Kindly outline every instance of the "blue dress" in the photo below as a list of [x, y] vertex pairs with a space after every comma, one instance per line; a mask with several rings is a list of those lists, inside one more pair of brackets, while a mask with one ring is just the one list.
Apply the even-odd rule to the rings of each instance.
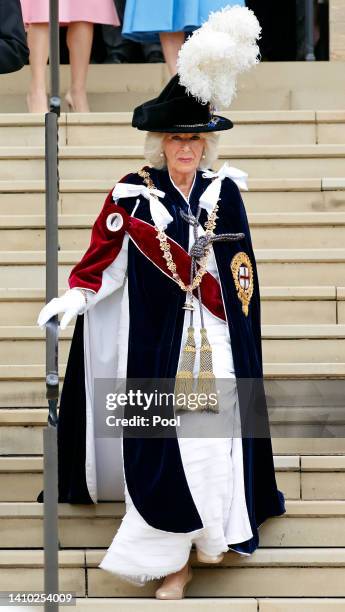
[[210, 12], [219, 10], [227, 6], [239, 5], [244, 7], [245, 3], [244, 0], [127, 0], [126, 4], [122, 34], [125, 37], [140, 42], [155, 42], [159, 41], [159, 32], [165, 32], [192, 31], [199, 27], [208, 19]]

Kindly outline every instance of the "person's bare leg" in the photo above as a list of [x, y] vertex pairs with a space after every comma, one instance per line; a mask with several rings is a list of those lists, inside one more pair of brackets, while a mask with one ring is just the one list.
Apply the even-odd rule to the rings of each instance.
[[49, 51], [49, 35], [48, 24], [44, 23], [30, 24], [28, 31], [28, 44], [30, 51], [31, 82], [27, 96], [27, 104], [29, 112], [47, 112], [48, 110], [46, 87], [46, 68]]
[[184, 32], [167, 32], [163, 33], [160, 33], [160, 38], [164, 56], [167, 65], [172, 76], [174, 76], [177, 72], [177, 61], [178, 53], [181, 47], [184, 42], [185, 38]]
[[89, 112], [89, 108], [86, 91], [86, 83], [91, 51], [93, 36], [93, 24], [88, 22], [74, 22], [68, 25], [67, 38], [71, 70], [71, 84], [69, 92], [66, 95], [66, 99], [75, 111], [80, 112]]

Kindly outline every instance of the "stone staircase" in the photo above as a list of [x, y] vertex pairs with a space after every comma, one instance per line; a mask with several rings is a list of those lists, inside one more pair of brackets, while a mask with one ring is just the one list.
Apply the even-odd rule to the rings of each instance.
[[[288, 411], [292, 421], [303, 413], [311, 424], [322, 412], [321, 406], [308, 416], [303, 403], [303, 387], [326, 379], [339, 385], [345, 377], [345, 113], [339, 110], [280, 110], [286, 107], [271, 102], [272, 109], [230, 112], [236, 128], [221, 136], [219, 164], [227, 160], [249, 173], [250, 192], [243, 194], [251, 227], [261, 283], [263, 351], [266, 377], [273, 386], [281, 381], [296, 388], [296, 402]], [[219, 567], [200, 565], [193, 556], [195, 578], [183, 602], [161, 602], [151, 599], [157, 585], [151, 583], [140, 590], [109, 575], [96, 567], [123, 517], [123, 503], [100, 503], [96, 507], [60, 505], [60, 589], [77, 592], [77, 610], [117, 610], [176, 609], [192, 612], [226, 611], [243, 612], [336, 612], [345, 611], [345, 438], [272, 437], [278, 486], [286, 496], [287, 514], [267, 521], [260, 529], [260, 546], [252, 557], [241, 557], [230, 551]], [[42, 485], [42, 433], [47, 417], [44, 383], [44, 333], [34, 325], [44, 298], [44, 142], [43, 117], [17, 113], [0, 115], [0, 436], [0, 590], [18, 589], [27, 590], [42, 589], [42, 505], [34, 501]], [[60, 243], [59, 290], [65, 291], [68, 273], [88, 245], [91, 225], [116, 179], [143, 164], [142, 151], [143, 134], [129, 128], [130, 112], [97, 113], [86, 115], [60, 115], [60, 160], [61, 194], [59, 205]], [[144, 68], [137, 98], [158, 87], [151, 75], [164, 75], [163, 67]], [[63, 377], [72, 328], [61, 333], [60, 370]], [[304, 93], [302, 80], [294, 92], [295, 100]], [[121, 82], [124, 100], [129, 81]], [[280, 420], [279, 410], [273, 417], [273, 426]], [[284, 94], [273, 87], [277, 99]], [[94, 90], [102, 85], [94, 78]], [[100, 90], [93, 100], [100, 102]], [[105, 100], [114, 99], [114, 91]], [[264, 108], [260, 100], [255, 108]], [[343, 410], [337, 418], [342, 423]], [[118, 76], [125, 75], [119, 66]], [[332, 108], [330, 103], [319, 108]]]
[[[297, 110], [318, 108], [324, 110], [336, 110], [345, 108], [345, 91], [343, 85], [343, 78], [345, 64], [344, 57], [335, 62], [263, 62], [247, 73], [241, 75], [238, 82], [238, 94], [232, 105], [232, 110]], [[154, 96], [162, 89], [168, 78], [168, 72], [164, 64], [144, 64], [102, 65], [98, 64], [89, 66], [87, 91], [92, 111], [130, 111], [138, 104]], [[25, 96], [28, 89], [30, 74], [29, 67], [24, 67], [21, 72], [1, 76], [0, 103], [0, 113], [17, 113], [26, 111]], [[60, 74], [63, 110], [67, 110], [63, 97], [69, 86], [70, 76], [69, 66], [61, 66]], [[340, 39], [344, 24], [337, 24]]]

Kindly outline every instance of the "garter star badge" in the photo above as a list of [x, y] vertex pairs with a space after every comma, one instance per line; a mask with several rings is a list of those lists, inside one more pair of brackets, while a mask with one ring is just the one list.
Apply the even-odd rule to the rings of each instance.
[[246, 317], [248, 314], [248, 308], [253, 292], [253, 270], [251, 262], [248, 255], [243, 251], [237, 253], [232, 259], [230, 266], [234, 280], [238, 298], [242, 304], [242, 310]]

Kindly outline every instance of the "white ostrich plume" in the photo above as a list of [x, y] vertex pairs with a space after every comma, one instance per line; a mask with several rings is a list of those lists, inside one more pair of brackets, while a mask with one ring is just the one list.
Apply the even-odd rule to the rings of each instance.
[[239, 74], [249, 69], [259, 62], [259, 49], [256, 41], [260, 38], [261, 27], [254, 13], [250, 9], [236, 5], [232, 7], [228, 6], [219, 11], [212, 13], [207, 21], [187, 39], [180, 50], [178, 58], [178, 71], [180, 84], [184, 86], [188, 92], [203, 103], [210, 103], [215, 107], [229, 107], [236, 93], [236, 82]]

